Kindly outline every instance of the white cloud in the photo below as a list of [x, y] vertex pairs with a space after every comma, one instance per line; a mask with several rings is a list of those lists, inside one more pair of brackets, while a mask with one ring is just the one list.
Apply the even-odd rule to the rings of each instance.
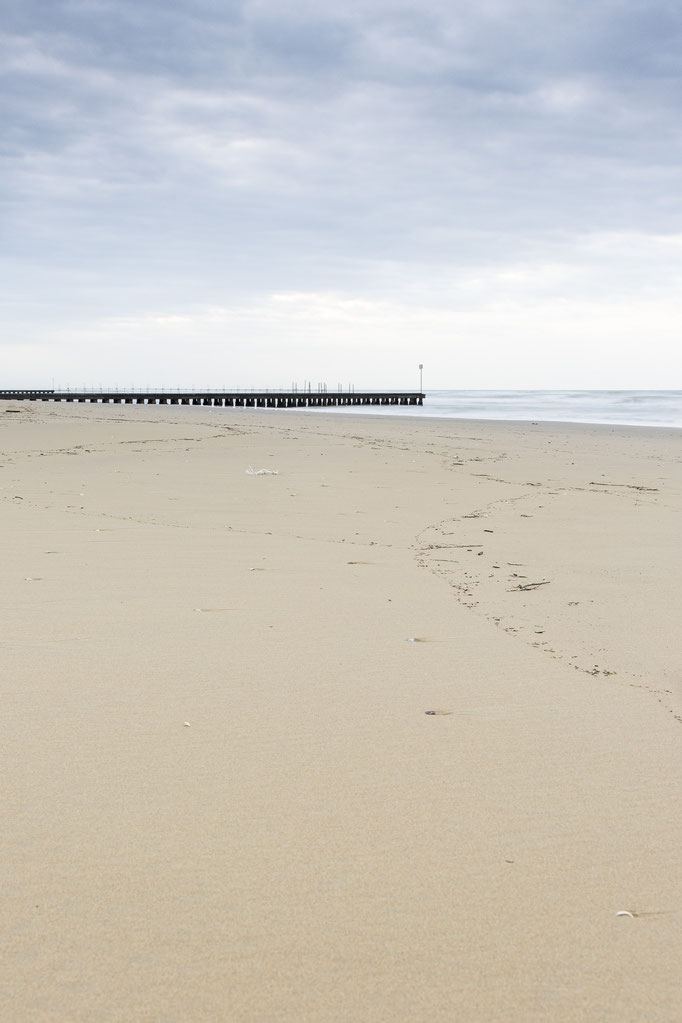
[[[418, 361], [428, 365], [428, 386], [547, 388], [633, 387], [667, 387], [682, 371], [682, 357], [676, 336], [682, 308], [678, 282], [682, 240], [638, 238], [641, 258], [631, 266], [627, 254], [617, 258], [618, 237], [585, 239], [573, 262], [531, 263], [441, 271], [402, 292], [396, 277], [389, 298], [335, 291], [279, 291], [224, 305], [159, 310], [140, 316], [94, 317], [62, 329], [44, 328], [40, 361], [30, 345], [25, 354], [42, 367], [39, 380], [32, 374], [30, 383], [48, 386], [56, 371], [60, 385], [121, 386], [140, 385], [177, 386], [278, 387], [305, 380], [352, 381], [358, 386], [407, 387]], [[628, 288], [623, 282], [642, 274], [648, 255], [663, 248], [667, 253], [668, 273], [639, 281], [639, 288]], [[15, 347], [8, 365], [20, 372], [19, 350]], [[93, 350], [97, 351], [98, 375], [91, 372]], [[59, 364], [49, 353], [59, 351]], [[591, 264], [581, 257], [589, 252]]]

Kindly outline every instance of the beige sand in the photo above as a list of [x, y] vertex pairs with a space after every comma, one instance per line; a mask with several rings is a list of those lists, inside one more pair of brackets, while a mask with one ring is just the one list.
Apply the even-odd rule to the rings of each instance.
[[[679, 652], [682, 480], [680, 432], [428, 421], [306, 413], [35, 405], [0, 405], [0, 512], [2, 519], [3, 950], [0, 1019], [5, 1023], [198, 1023], [205, 1021], [529, 1021], [638, 1023], [681, 1020], [682, 892], [681, 888], [682, 676]], [[247, 475], [247, 467], [278, 469], [278, 475]]]

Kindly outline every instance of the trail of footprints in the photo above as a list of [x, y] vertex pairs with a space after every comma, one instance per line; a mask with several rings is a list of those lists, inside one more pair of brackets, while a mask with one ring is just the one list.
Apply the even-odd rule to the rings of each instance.
[[[659, 704], [682, 725], [682, 714], [678, 713], [672, 703], [673, 692], [642, 681], [641, 676], [630, 674], [627, 678], [597, 664], [578, 663], [577, 656], [557, 649], [551, 640], [542, 638], [546, 631], [542, 611], [537, 615], [538, 625], [530, 626], [509, 615], [503, 616], [490, 606], [484, 607], [477, 591], [484, 581], [485, 568], [492, 568], [501, 574], [488, 573], [486, 579], [504, 582], [505, 592], [529, 592], [551, 584], [551, 580], [536, 577], [530, 578], [524, 563], [499, 559], [488, 564], [485, 548], [486, 534], [494, 534], [494, 530], [488, 527], [479, 528], [480, 536], [473, 533], [468, 527], [472, 520], [489, 520], [496, 507], [524, 501], [530, 494], [494, 502], [461, 516], [442, 520], [427, 527], [416, 537], [415, 551], [418, 564], [447, 581], [459, 603], [503, 630], [553, 659], [570, 664], [575, 670], [616, 684], [644, 690], [655, 696]], [[567, 601], [568, 607], [577, 607], [586, 601]], [[479, 557], [486, 558], [485, 567], [479, 568], [476, 562]], [[466, 535], [476, 537], [472, 542], [462, 541]], [[488, 603], [490, 598], [487, 594], [483, 599]], [[525, 517], [533, 517], [526, 513], [519, 513]]]

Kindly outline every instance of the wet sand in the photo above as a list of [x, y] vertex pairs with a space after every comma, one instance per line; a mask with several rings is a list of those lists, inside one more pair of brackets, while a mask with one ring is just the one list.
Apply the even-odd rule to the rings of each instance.
[[0, 1018], [9, 1023], [202, 1023], [206, 1021], [511, 1021], [675, 1023], [682, 1017], [678, 968], [682, 951], [682, 887], [679, 868], [682, 723], [680, 640], [682, 465], [680, 431], [230, 410], [38, 405], [0, 404], [0, 501], [2, 560], [3, 949]]

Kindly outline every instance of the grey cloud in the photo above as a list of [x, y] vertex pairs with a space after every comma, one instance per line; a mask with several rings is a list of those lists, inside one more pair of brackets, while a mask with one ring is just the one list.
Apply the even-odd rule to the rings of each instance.
[[6, 17], [3, 95], [5, 235], [16, 239], [8, 250], [26, 257], [31, 247], [76, 269], [85, 261], [133, 287], [134, 276], [189, 281], [195, 295], [270, 285], [277, 287], [349, 282], [373, 261], [419, 260], [454, 265], [560, 245], [566, 237], [599, 229], [680, 230], [677, 172], [681, 153], [675, 106], [680, 90], [675, 60], [681, 17], [668, 4], [531, 2], [485, 2], [473, 8], [434, 0], [420, 4], [349, 2], [342, 7], [281, 3], [133, 2], [40, 3], [28, 0]]

